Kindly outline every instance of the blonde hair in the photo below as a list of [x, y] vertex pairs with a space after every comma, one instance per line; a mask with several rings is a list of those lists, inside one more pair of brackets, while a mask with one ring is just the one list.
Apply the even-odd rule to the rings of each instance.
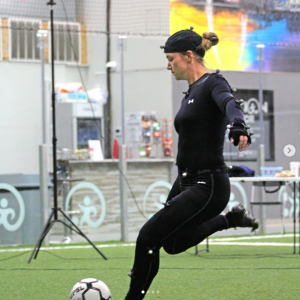
[[197, 53], [197, 50], [203, 49], [206, 51], [207, 51], [213, 46], [217, 45], [219, 41], [219, 40], [218, 36], [214, 33], [212, 32], [208, 32], [210, 33], [205, 32], [202, 36], [202, 41], [201, 43], [197, 48], [195, 53], [194, 51], [195, 57], [203, 66], [205, 66], [203, 57]]
[[208, 50], [213, 46], [214, 46], [218, 44], [219, 40], [218, 36], [214, 33], [212, 32], [208, 32], [210, 33], [205, 32], [202, 36], [202, 41], [201, 45], [197, 46], [202, 48], [206, 51]]
[[[215, 33], [211, 32], [204, 32], [202, 36], [202, 41], [200, 45], [196, 48], [196, 51], [193, 51], [194, 54], [197, 61], [203, 65], [205, 67], [203, 56], [198, 52], [198, 50], [207, 51], [213, 46], [217, 45], [219, 41], [219, 39], [217, 35]], [[187, 52], [180, 52], [184, 55], [186, 55]]]

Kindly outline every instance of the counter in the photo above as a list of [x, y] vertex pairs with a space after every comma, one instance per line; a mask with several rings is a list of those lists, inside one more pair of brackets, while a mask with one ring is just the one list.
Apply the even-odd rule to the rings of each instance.
[[[109, 159], [102, 161], [80, 160], [58, 161], [59, 165], [65, 167], [70, 178], [84, 178], [83, 181], [71, 183], [69, 188], [68, 196], [63, 199], [62, 195], [59, 195], [58, 200], [59, 207], [63, 207], [66, 211], [71, 211], [70, 215], [74, 223], [80, 226], [81, 230], [93, 241], [108, 240], [120, 240], [120, 182], [119, 177], [118, 160]], [[128, 217], [128, 225], [129, 239], [134, 240], [140, 228], [151, 215], [161, 207], [167, 196], [170, 190], [172, 181], [172, 171], [174, 164], [174, 159], [136, 159], [132, 160], [127, 160], [127, 178], [130, 188], [127, 187]], [[53, 227], [51, 240], [56, 239], [55, 235], [63, 234], [63, 231]], [[72, 236], [72, 241], [84, 241], [74, 232]]]

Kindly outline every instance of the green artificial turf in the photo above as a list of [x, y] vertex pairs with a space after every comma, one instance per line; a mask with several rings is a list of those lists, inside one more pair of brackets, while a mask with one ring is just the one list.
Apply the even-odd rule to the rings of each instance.
[[[195, 247], [181, 254], [172, 256], [161, 250], [160, 270], [153, 282], [145, 299], [160, 299], [169, 300], [176, 299], [235, 300], [262, 300], [275, 299], [294, 300], [299, 298], [300, 292], [300, 254], [293, 254], [293, 246], [236, 245], [240, 242], [255, 243], [293, 243], [293, 237], [267, 238], [256, 238], [255, 236], [249, 239], [241, 240], [232, 240], [233, 245], [221, 245], [223, 238], [210, 238], [209, 252], [201, 252], [195, 257]], [[127, 292], [130, 278], [126, 275], [131, 269], [134, 256], [134, 246], [125, 246], [120, 242], [95, 243], [100, 246], [109, 245], [100, 249], [109, 259], [105, 260], [91, 247], [69, 249], [73, 244], [60, 246], [56, 245], [40, 251], [38, 257], [29, 264], [27, 262], [33, 246], [24, 247], [0, 247], [0, 268], [1, 288], [0, 295], [1, 299], [18, 300], [58, 300], [67, 299], [72, 286], [81, 279], [91, 277], [97, 278], [105, 282], [111, 290], [113, 300], [123, 300]], [[82, 244], [78, 246], [90, 246], [87, 244]], [[203, 249], [203, 244], [198, 247]]]

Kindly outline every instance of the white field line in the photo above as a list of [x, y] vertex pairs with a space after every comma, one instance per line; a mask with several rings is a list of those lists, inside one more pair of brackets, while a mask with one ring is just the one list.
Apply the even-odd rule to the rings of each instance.
[[[292, 246], [292, 243], [268, 243], [248, 242], [250, 243], [244, 242], [234, 242], [232, 241], [245, 240], [250, 240], [259, 239], [272, 238], [293, 237], [293, 234], [286, 234], [284, 235], [278, 235], [256, 236], [243, 237], [223, 238], [213, 238], [209, 240], [209, 244], [220, 245], [244, 245], [249, 246], [247, 245], [254, 246]], [[65, 246], [45, 247], [41, 247], [40, 250], [52, 250], [75, 249], [87, 249], [92, 248], [91, 244], [86, 246]], [[130, 243], [126, 244], [107, 244], [95, 246], [98, 248], [122, 247], [135, 246], [135, 243]], [[7, 248], [5, 249], [0, 249], [0, 253], [5, 252], [13, 252], [32, 251], [34, 248]]]
[[275, 238], [292, 237], [293, 237], [293, 234], [286, 234], [282, 235], [273, 235], [259, 236], [251, 235], [253, 236], [240, 237], [222, 238], [213, 238], [208, 241], [212, 242], [217, 242], [230, 241], [245, 240], [262, 239]]
[[[89, 245], [87, 246], [67, 246], [59, 247], [61, 246], [51, 247], [42, 247], [38, 250], [53, 250], [72, 249], [86, 249], [91, 248], [93, 247]], [[135, 246], [135, 243], [130, 243], [126, 244], [116, 244], [98, 245], [98, 246], [96, 245], [97, 248], [101, 248], [118, 247]], [[14, 252], [31, 251], [34, 249], [32, 248], [17, 248], [13, 249], [10, 248], [6, 249], [0, 249], [0, 253], [3, 252]]]
[[295, 245], [292, 243], [269, 243], [251, 242], [218, 242], [214, 243], [209, 243], [212, 245], [228, 245], [245, 246], [279, 246], [290, 246], [288, 247]]

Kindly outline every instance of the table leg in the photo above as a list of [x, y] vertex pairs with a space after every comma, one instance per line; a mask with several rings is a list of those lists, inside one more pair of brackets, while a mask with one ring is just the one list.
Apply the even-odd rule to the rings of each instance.
[[[65, 182], [65, 180], [62, 184], [63, 203], [63, 210], [65, 211], [66, 207], [65, 209], [66, 200], [68, 193], [68, 182]], [[70, 237], [70, 229], [66, 226], [64, 226], [64, 238], [69, 237]], [[64, 220], [65, 224], [66, 224], [70, 225], [67, 219], [65, 217]]]
[[299, 220], [298, 218], [299, 224], [298, 230], [299, 232], [299, 255], [300, 253], [300, 182], [298, 182], [299, 194], [298, 193], [299, 199], [298, 205], [299, 209], [299, 217], [298, 215]]
[[293, 203], [294, 201], [294, 210], [293, 215], [294, 221], [293, 219], [294, 225], [294, 255], [296, 252], [296, 182], [293, 182], [294, 198]]

